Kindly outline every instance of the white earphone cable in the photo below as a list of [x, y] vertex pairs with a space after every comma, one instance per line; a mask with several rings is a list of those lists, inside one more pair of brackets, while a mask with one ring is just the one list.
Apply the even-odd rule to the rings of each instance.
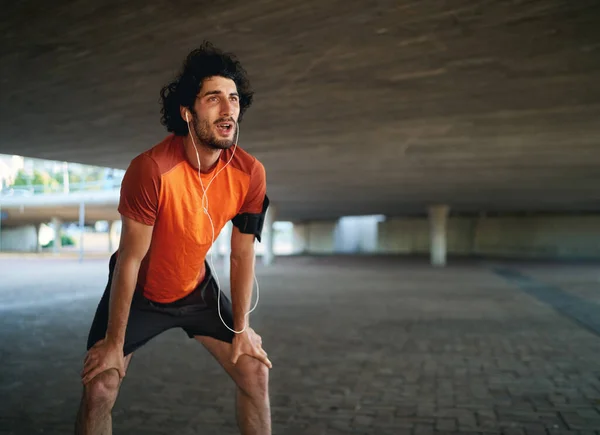
[[[198, 174], [201, 187], [203, 192], [202, 201], [202, 207], [203, 211], [208, 217], [211, 227], [212, 232], [211, 243], [211, 248], [212, 248], [215, 242], [215, 230], [213, 222], [208, 210], [209, 204], [207, 194], [208, 189], [218, 174], [227, 167], [232, 160], [236, 150], [239, 138], [239, 126], [237, 122], [235, 123], [236, 129], [236, 138], [233, 151], [231, 156], [227, 162], [210, 180], [205, 189], [202, 179], [201, 172], [201, 165], [198, 151], [195, 143], [194, 136], [191, 131], [189, 125], [189, 118], [186, 112], [186, 119], [188, 127], [188, 131], [192, 140], [197, 159], [198, 167]], [[259, 296], [259, 286], [257, 278], [255, 274], [253, 274], [257, 290], [257, 295], [255, 304], [245, 315], [244, 327], [241, 331], [237, 331], [231, 328], [224, 320], [221, 313], [220, 304], [221, 288], [218, 276], [213, 260], [212, 249], [211, 249], [210, 256], [210, 266], [215, 277], [218, 290], [218, 299], [217, 303], [219, 316], [223, 324], [231, 331], [237, 334], [240, 334], [244, 332], [248, 324], [246, 318], [254, 311], [258, 304]]]

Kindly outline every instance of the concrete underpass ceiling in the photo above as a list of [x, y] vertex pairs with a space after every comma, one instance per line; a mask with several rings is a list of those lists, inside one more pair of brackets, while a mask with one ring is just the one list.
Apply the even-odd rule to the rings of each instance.
[[30, 1], [5, 3], [0, 21], [1, 47], [0, 152], [124, 168], [135, 155], [156, 143], [167, 134], [159, 122], [159, 90], [179, 68], [185, 55], [205, 38], [238, 55], [249, 72], [256, 91], [255, 103], [241, 126], [240, 144], [263, 161], [268, 171], [269, 195], [279, 206], [281, 219], [328, 218], [351, 214], [388, 214], [423, 213], [429, 203], [448, 203], [457, 211], [600, 210], [600, 2], [595, 0], [481, 1], [468, 0], [290, 1], [154, 1], [100, 2], [59, 0], [52, 2]]

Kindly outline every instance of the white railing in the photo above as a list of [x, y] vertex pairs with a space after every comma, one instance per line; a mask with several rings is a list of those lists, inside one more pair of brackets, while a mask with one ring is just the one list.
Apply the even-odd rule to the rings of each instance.
[[10, 186], [5, 188], [0, 191], [0, 196], [21, 197], [28, 197], [36, 195], [55, 194], [67, 194], [79, 192], [110, 191], [119, 190], [121, 185], [121, 180], [101, 180], [99, 181], [74, 183], [70, 183], [68, 186], [62, 185], [28, 185]]

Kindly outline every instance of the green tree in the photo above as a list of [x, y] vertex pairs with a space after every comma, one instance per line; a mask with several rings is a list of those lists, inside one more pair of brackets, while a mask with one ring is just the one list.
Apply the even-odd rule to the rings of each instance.
[[48, 185], [49, 178], [48, 174], [40, 172], [41, 171], [35, 170], [34, 170], [32, 182], [33, 185], [37, 187], [38, 186], [44, 186]]
[[14, 181], [13, 186], [27, 186], [32, 184], [30, 176], [22, 169], [20, 169], [17, 173], [17, 174]]
[[46, 193], [56, 191], [59, 186], [58, 182], [46, 172], [43, 172], [38, 170], [34, 170], [32, 175], [28, 174], [22, 169], [17, 172], [13, 186], [30, 186], [34, 188], [36, 192], [42, 192]]

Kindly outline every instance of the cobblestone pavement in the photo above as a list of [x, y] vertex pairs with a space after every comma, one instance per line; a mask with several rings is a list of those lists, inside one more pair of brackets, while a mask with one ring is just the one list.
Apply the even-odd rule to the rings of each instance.
[[[363, 434], [379, 435], [473, 433], [517, 435], [600, 434], [600, 337], [557, 309], [558, 301], [543, 300], [543, 284], [537, 293], [528, 292], [507, 274], [496, 273], [502, 269], [575, 295], [600, 315], [597, 266], [539, 265], [529, 269], [500, 263], [456, 261], [444, 269], [431, 269], [425, 261], [400, 258], [316, 258], [281, 258], [273, 268], [259, 270], [260, 302], [252, 317], [252, 324], [261, 335], [274, 366], [271, 372], [271, 393], [274, 435]], [[74, 259], [0, 257], [0, 434], [70, 434], [80, 394], [79, 375], [88, 328], [106, 279], [107, 259], [89, 259], [80, 264]], [[176, 329], [159, 336], [135, 354], [113, 414], [115, 434], [236, 434], [233, 384], [203, 348]]]

